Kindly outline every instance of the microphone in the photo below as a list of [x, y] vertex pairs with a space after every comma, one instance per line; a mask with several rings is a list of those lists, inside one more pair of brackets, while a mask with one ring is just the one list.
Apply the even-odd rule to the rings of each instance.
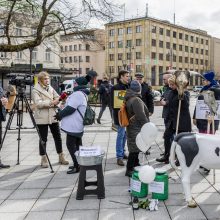
[[59, 98], [59, 101], [62, 101], [66, 99], [68, 95], [66, 94], [68, 93], [65, 92], [61, 93], [61, 94]]

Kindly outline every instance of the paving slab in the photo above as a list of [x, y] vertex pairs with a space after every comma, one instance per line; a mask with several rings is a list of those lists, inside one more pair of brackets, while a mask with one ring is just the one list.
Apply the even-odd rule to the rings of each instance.
[[35, 212], [31, 211], [31, 213], [30, 211], [25, 219], [26, 220], [40, 220], [38, 219], [47, 220], [60, 220], [62, 218], [63, 212], [64, 211], [53, 211], [39, 212]]

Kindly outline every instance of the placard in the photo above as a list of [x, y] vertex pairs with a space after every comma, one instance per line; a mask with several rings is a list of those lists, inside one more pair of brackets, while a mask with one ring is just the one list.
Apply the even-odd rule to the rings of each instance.
[[101, 155], [101, 150], [100, 146], [80, 146], [79, 151], [79, 156], [86, 157], [93, 156], [97, 156]]
[[113, 108], [119, 109], [122, 105], [124, 100], [124, 97], [126, 93], [126, 90], [114, 90], [114, 98], [113, 96], [114, 100], [113, 98], [114, 101], [113, 106], [114, 104]]
[[141, 192], [141, 182], [137, 180], [135, 180], [131, 178], [130, 185], [131, 190], [132, 190], [139, 193]]
[[154, 181], [149, 184], [149, 189], [148, 187], [149, 191], [149, 192], [158, 193], [159, 193], [163, 194], [164, 192], [164, 182], [158, 182]]
[[[206, 118], [210, 115], [210, 111], [208, 105], [205, 104], [204, 100], [197, 100], [196, 105], [196, 111], [195, 118], [198, 119], [208, 119]], [[216, 100], [217, 104], [218, 104], [217, 115], [215, 115], [214, 119], [216, 120], [220, 120], [220, 100]]]

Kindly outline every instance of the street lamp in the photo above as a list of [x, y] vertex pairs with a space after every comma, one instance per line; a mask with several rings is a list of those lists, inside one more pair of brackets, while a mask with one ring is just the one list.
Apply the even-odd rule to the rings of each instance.
[[[34, 48], [32, 46], [30, 49], [29, 47], [30, 55], [30, 75], [32, 75], [32, 60], [33, 56], [32, 58]], [[30, 104], [31, 102], [31, 97], [32, 87], [30, 84]]]

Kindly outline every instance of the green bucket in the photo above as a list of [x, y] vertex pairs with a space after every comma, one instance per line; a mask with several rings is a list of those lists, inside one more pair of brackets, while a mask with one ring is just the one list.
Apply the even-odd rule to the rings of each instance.
[[139, 174], [139, 168], [141, 167], [135, 167], [130, 183], [131, 193], [133, 197], [135, 197], [142, 198], [147, 196], [148, 194], [148, 185], [144, 183], [142, 183], [139, 179], [138, 172]]
[[156, 176], [153, 183], [151, 183], [151, 186], [154, 186], [154, 189], [157, 189], [153, 192], [152, 193], [152, 198], [154, 199], [163, 200], [167, 200], [168, 198], [168, 175], [166, 171], [166, 170], [161, 169], [157, 169], [156, 172]]

